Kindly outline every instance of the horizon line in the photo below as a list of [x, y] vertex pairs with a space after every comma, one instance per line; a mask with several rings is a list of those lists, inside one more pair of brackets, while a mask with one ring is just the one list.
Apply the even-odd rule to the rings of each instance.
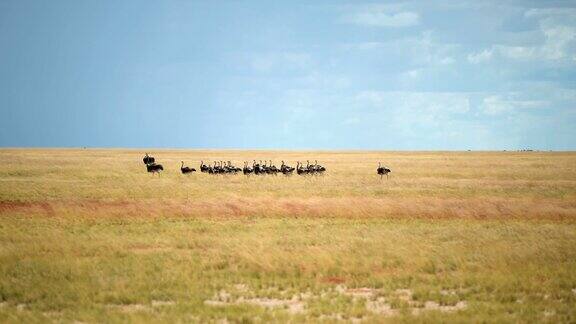
[[324, 151], [329, 152], [340, 151], [367, 151], [378, 152], [382, 151], [389, 152], [576, 152], [576, 149], [572, 150], [568, 149], [564, 150], [559, 150], [549, 149], [545, 150], [541, 149], [403, 149], [357, 148], [268, 148], [193, 148], [171, 147], [127, 147], [113, 146], [109, 147], [69, 146], [19, 146], [0, 146], [0, 150], [136, 150], [153, 150], [162, 151], [177, 150], [200, 151]]

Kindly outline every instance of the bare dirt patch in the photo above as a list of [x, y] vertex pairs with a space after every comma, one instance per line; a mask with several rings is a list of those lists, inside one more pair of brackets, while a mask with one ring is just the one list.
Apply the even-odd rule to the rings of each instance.
[[154, 307], [171, 306], [177, 304], [173, 301], [167, 300], [152, 300], [151, 304], [153, 308]]
[[381, 297], [377, 299], [372, 301], [367, 301], [366, 306], [367, 310], [373, 313], [386, 316], [394, 316], [398, 314], [400, 310], [396, 309], [393, 309], [390, 304], [387, 303], [385, 298]]
[[375, 296], [378, 292], [378, 290], [374, 288], [365, 287], [357, 288], [353, 288], [349, 289], [342, 285], [335, 287], [336, 291], [337, 291], [343, 294], [351, 296], [355, 298], [371, 298]]
[[[305, 313], [305, 303], [301, 300], [303, 295], [295, 295], [290, 299], [284, 299], [261, 297], [256, 297], [246, 298], [241, 296], [234, 299], [231, 294], [224, 290], [222, 290], [216, 293], [212, 299], [203, 301], [207, 305], [221, 307], [232, 305], [245, 304], [249, 304], [271, 309], [283, 309], [292, 314]], [[247, 286], [242, 284], [238, 284], [234, 287], [239, 291], [249, 293]]]
[[[233, 297], [233, 295], [225, 290], [221, 290], [214, 295], [212, 299], [203, 301], [206, 305], [220, 307], [242, 304], [249, 304], [271, 309], [284, 309], [292, 314], [299, 314], [306, 313], [307, 303], [310, 299], [322, 298], [326, 298], [330, 292], [350, 296], [354, 300], [359, 300], [361, 299], [366, 301], [366, 309], [371, 313], [388, 317], [395, 316], [400, 313], [400, 309], [392, 307], [392, 300], [396, 299], [403, 302], [408, 312], [415, 315], [428, 311], [453, 312], [466, 309], [468, 305], [466, 301], [459, 301], [453, 305], [442, 305], [435, 301], [429, 301], [419, 302], [414, 300], [412, 290], [408, 289], [399, 289], [387, 294], [380, 289], [368, 287], [347, 288], [345, 285], [338, 285], [329, 291], [316, 294], [308, 292], [293, 295], [290, 299], [284, 299], [261, 297], [253, 297], [253, 294], [245, 284], [236, 284], [234, 287], [236, 292], [251, 295], [251, 297]], [[333, 314], [331, 315], [325, 315], [322, 319], [331, 320], [341, 320], [341, 314]]]
[[367, 310], [373, 313], [385, 316], [393, 316], [398, 315], [399, 309], [393, 308], [390, 302], [390, 298], [396, 298], [406, 303], [408, 311], [413, 314], [417, 315], [424, 311], [430, 311], [453, 312], [467, 308], [467, 304], [466, 301], [460, 301], [453, 305], [442, 305], [434, 301], [425, 301], [423, 305], [413, 300], [413, 292], [409, 289], [398, 289], [386, 297], [378, 296], [384, 294], [378, 289], [366, 287], [349, 289], [341, 285], [335, 288], [335, 291], [345, 295], [351, 296], [354, 298], [361, 298], [366, 299], [366, 306]]
[[151, 311], [151, 309], [149, 306], [142, 304], [127, 304], [123, 305], [113, 304], [109, 304], [105, 307], [112, 309], [116, 309], [122, 312], [127, 313], [144, 312]]
[[463, 309], [467, 308], [467, 302], [465, 301], [460, 301], [458, 302], [454, 305], [440, 305], [439, 303], [432, 301], [426, 301], [424, 307], [425, 309], [430, 310], [438, 310], [444, 312], [452, 312]]

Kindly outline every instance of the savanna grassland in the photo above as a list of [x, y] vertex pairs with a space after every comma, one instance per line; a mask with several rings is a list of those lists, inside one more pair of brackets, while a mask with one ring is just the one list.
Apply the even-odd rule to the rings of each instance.
[[[336, 321], [397, 322], [576, 322], [576, 153], [544, 152], [333, 152], [156, 150], [151, 152], [166, 169], [160, 176], [148, 174], [142, 162], [143, 150], [0, 149], [0, 322], [332, 322]], [[180, 161], [198, 169], [200, 161], [230, 160], [239, 166], [254, 159], [295, 164], [295, 160], [317, 160], [329, 170], [323, 176], [265, 176], [180, 174]], [[375, 174], [378, 160], [392, 168], [391, 179], [381, 179]]]

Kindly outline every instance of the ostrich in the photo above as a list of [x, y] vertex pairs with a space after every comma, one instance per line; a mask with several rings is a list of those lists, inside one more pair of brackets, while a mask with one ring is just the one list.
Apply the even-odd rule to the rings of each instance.
[[271, 159], [270, 161], [270, 165], [268, 169], [268, 173], [272, 173], [275, 174], [279, 171], [275, 165], [274, 166]]
[[261, 159], [260, 162], [260, 173], [263, 174], [270, 173], [270, 168], [267, 164], [267, 160], [266, 162], [265, 160], [263, 164]]
[[316, 159], [315, 162], [315, 168], [317, 172], [322, 172], [326, 171], [326, 168], [320, 165], [319, 166]]
[[151, 163], [146, 165], [147, 169], [147, 172], [149, 172], [153, 174], [155, 173], [159, 173], [159, 172], [164, 170], [162, 165], [160, 164]]
[[284, 161], [283, 160], [280, 168], [280, 172], [281, 172], [286, 175], [291, 174], [294, 170], [294, 168], [287, 165], [286, 165]]
[[148, 155], [148, 153], [146, 153], [144, 158], [143, 159], [144, 164], [146, 164], [146, 165], [155, 163], [155, 158], [151, 156]]
[[307, 163], [306, 168], [309, 172], [313, 170], [312, 169], [310, 165], [309, 160], [307, 160]]
[[253, 172], [258, 175], [258, 173], [259, 175], [261, 171], [260, 167], [260, 164], [256, 163], [256, 160], [254, 160], [253, 163]]
[[381, 162], [379, 162], [377, 170], [377, 172], [380, 176], [382, 178], [385, 174], [387, 177], [388, 180], [388, 172], [389, 174], [391, 171], [390, 169], [385, 167], [381, 166]]
[[220, 161], [222, 169], [222, 173], [231, 173], [232, 171], [228, 164], [226, 162]]
[[181, 170], [182, 174], [187, 174], [193, 172], [197, 171], [195, 170], [197, 169], [186, 167], [188, 166], [184, 166], [184, 162], [182, 160], [181, 163], [182, 161]]
[[200, 170], [205, 173], [209, 171], [210, 167], [204, 164], [203, 161], [201, 161]]
[[267, 161], [264, 161], [263, 165], [261, 159], [260, 161], [261, 169], [261, 173], [270, 173], [270, 169], [268, 165], [267, 166]]
[[309, 173], [309, 171], [308, 169], [303, 167], [303, 163], [302, 165], [298, 160], [297, 162], [297, 166], [296, 168], [297, 174], [301, 175]]
[[233, 165], [232, 165], [231, 161], [228, 161], [229, 168], [235, 173], [240, 172], [238, 171], [242, 171], [242, 169], [238, 167], [236, 167]]
[[248, 162], [244, 162], [244, 168], [242, 169], [243, 173], [243, 174], [248, 175], [254, 171], [255, 170], [249, 167], [248, 166]]
[[217, 161], [214, 161], [213, 173], [217, 173], [215, 174], [221, 173], [222, 169], [220, 165], [219, 166]]

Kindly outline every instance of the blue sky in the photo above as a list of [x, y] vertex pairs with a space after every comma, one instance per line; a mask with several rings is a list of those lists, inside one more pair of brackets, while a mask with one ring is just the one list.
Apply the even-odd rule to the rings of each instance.
[[572, 1], [248, 1], [194, 1], [0, 0], [0, 146], [42, 146], [228, 148], [440, 150], [445, 149], [517, 149], [576, 150], [576, 2]]

